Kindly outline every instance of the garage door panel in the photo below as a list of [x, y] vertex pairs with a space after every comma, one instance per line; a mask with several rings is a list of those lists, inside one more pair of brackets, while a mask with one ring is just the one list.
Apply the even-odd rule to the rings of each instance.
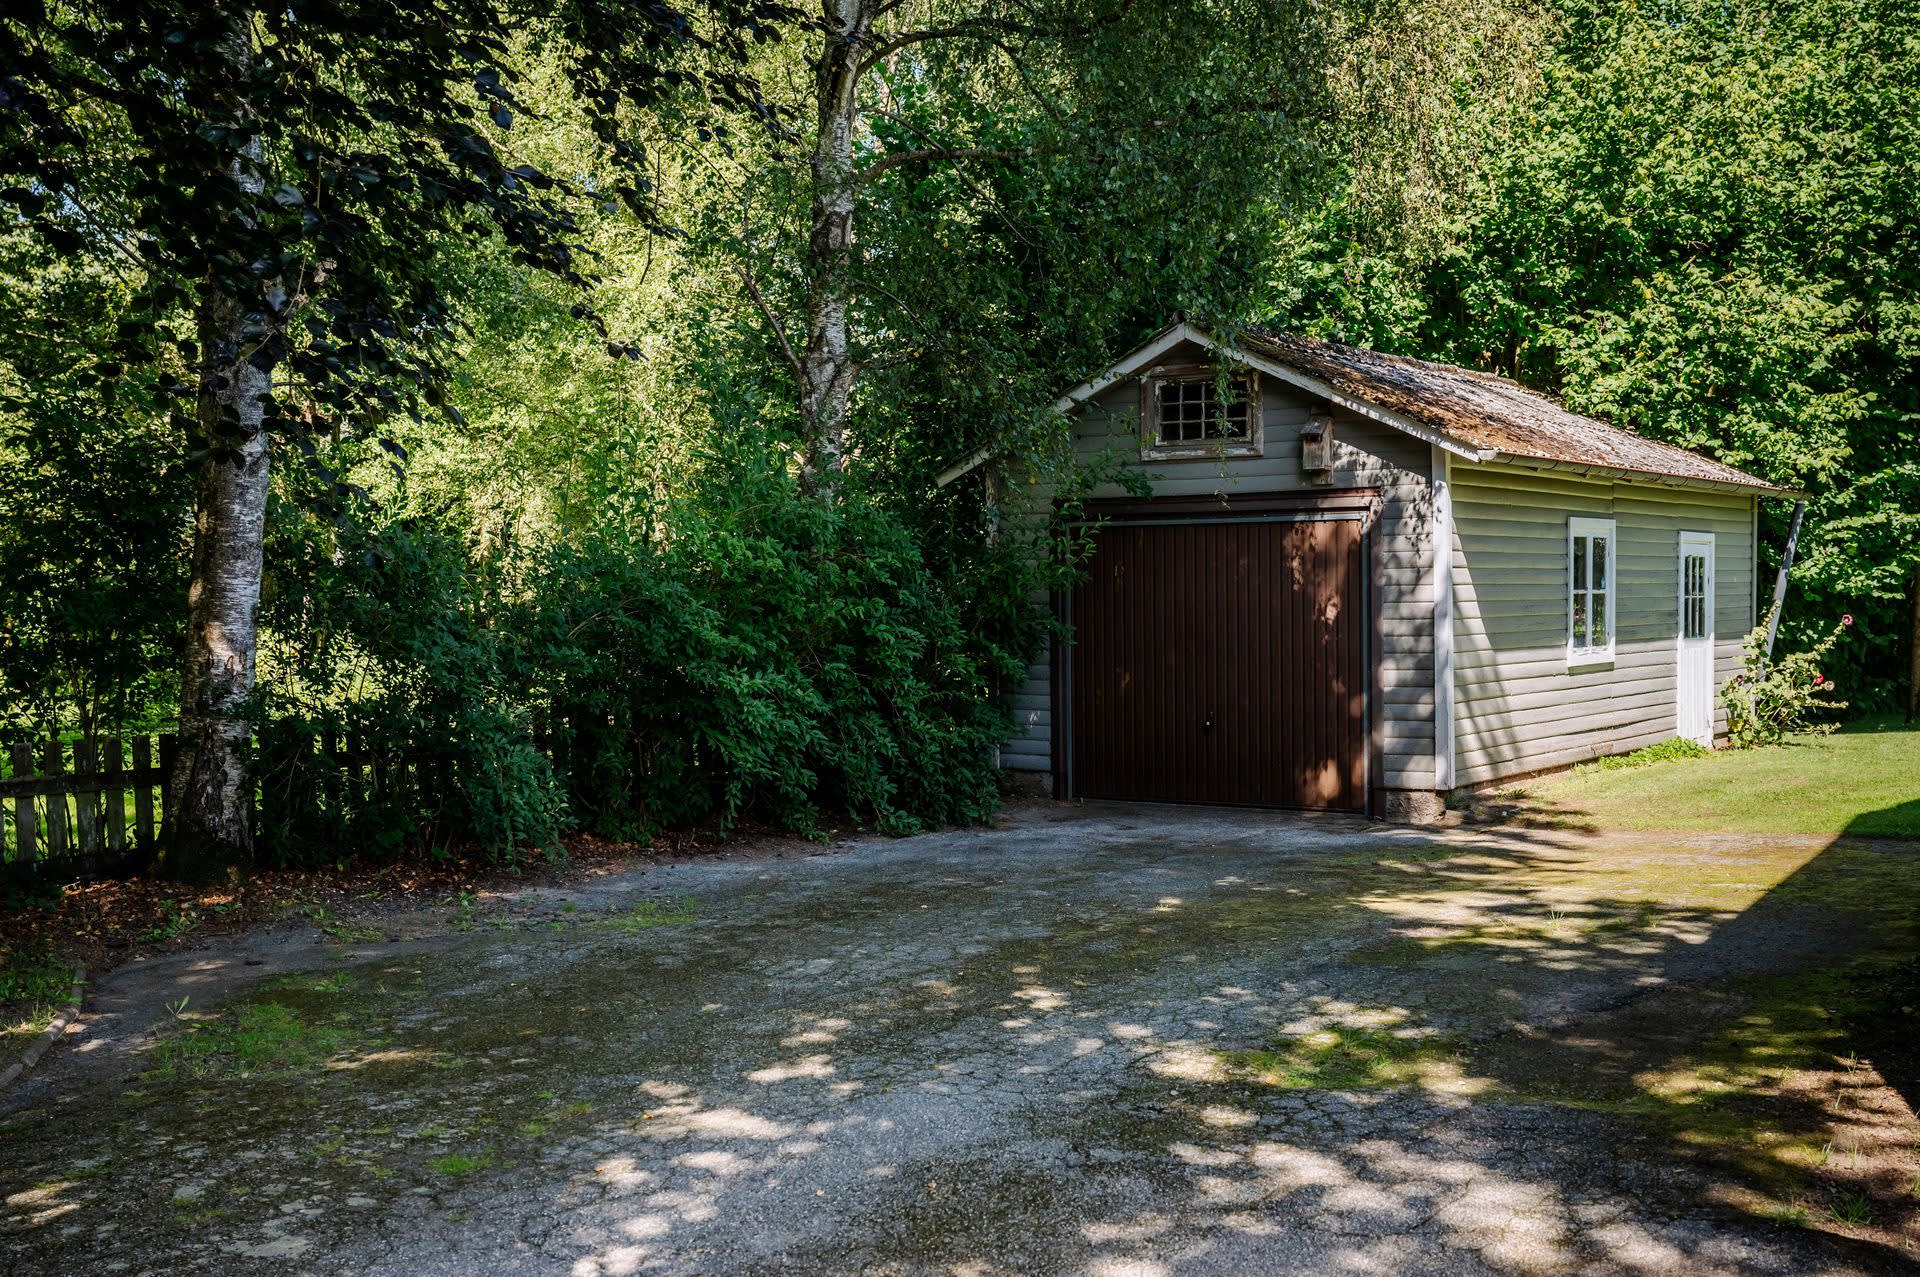
[[1353, 519], [1320, 521], [1112, 525], [1098, 531], [1088, 579], [1074, 594], [1071, 694], [1073, 790], [1084, 796], [1358, 810], [1363, 801], [1364, 700], [1360, 618], [1351, 603], [1360, 593], [1360, 526]]

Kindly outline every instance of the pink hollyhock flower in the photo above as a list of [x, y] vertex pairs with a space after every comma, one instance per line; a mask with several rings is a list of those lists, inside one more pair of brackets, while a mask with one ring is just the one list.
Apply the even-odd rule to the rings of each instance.
[[1853, 623], [1853, 618], [1849, 612], [1848, 614], [1843, 614], [1840, 624], [1844, 627], [1850, 627]]

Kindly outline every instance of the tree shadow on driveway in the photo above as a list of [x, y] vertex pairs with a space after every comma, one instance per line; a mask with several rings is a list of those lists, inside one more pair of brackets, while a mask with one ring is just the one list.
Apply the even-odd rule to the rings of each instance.
[[680, 868], [647, 876], [646, 889], [698, 907], [623, 901], [575, 921], [467, 938], [439, 953], [368, 959], [265, 986], [186, 1034], [169, 1025], [147, 1071], [116, 1091], [57, 1093], [0, 1126], [1, 1253], [79, 1273], [165, 1267], [183, 1271], [678, 1273], [836, 1272], [1196, 1277], [1211, 1273], [1880, 1272], [1904, 1263], [1880, 1217], [1840, 1238], [1797, 1227], [1780, 1166], [1796, 1172], [1810, 1222], [1831, 1177], [1855, 1173], [1879, 1211], [1882, 1171], [1910, 1149], [1849, 1149], [1848, 1130], [1901, 1131], [1868, 1067], [1843, 1074], [1831, 1003], [1854, 964], [1911, 942], [1920, 873], [1911, 846], [1496, 831], [1449, 837], [1239, 813], [1108, 809], [998, 831], [927, 836], [803, 862]]

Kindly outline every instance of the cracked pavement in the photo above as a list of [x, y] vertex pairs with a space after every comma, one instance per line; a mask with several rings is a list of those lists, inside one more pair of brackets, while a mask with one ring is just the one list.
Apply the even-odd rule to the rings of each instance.
[[[1207, 1274], [1843, 1274], [1904, 1271], [1898, 1254], [1775, 1224], [1732, 1206], [1715, 1174], [1621, 1112], [1495, 1093], [1470, 1067], [1405, 1087], [1267, 1086], [1224, 1057], [1322, 1029], [1358, 1026], [1462, 1045], [1550, 1032], [1583, 1051], [1623, 1009], [1662, 996], [1707, 1018], [1730, 982], [1844, 959], [1881, 941], [1850, 907], [1776, 888], [1820, 856], [1818, 843], [1702, 838], [1613, 840], [1520, 831], [1438, 833], [1250, 812], [1033, 806], [991, 829], [863, 840], [806, 858], [678, 864], [521, 896], [515, 925], [391, 944], [324, 945], [308, 935], [263, 935], [124, 967], [94, 991], [85, 1028], [7, 1102], [0, 1128], [0, 1266], [16, 1272], [409, 1274], [1075, 1274], [1087, 1277], [1202, 1277]], [[235, 1024], [303, 1026], [306, 1065], [266, 1056], [201, 1073], [153, 1044], [224, 1014]], [[1725, 899], [1628, 900], [1646, 875], [1718, 875]]]

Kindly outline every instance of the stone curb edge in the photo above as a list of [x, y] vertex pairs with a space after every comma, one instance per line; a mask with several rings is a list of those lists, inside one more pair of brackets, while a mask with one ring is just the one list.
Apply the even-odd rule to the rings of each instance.
[[0, 1073], [0, 1093], [4, 1093], [25, 1074], [34, 1068], [45, 1053], [78, 1019], [84, 992], [86, 971], [84, 965], [77, 965], [66, 1005], [53, 1020], [13, 1063]]

